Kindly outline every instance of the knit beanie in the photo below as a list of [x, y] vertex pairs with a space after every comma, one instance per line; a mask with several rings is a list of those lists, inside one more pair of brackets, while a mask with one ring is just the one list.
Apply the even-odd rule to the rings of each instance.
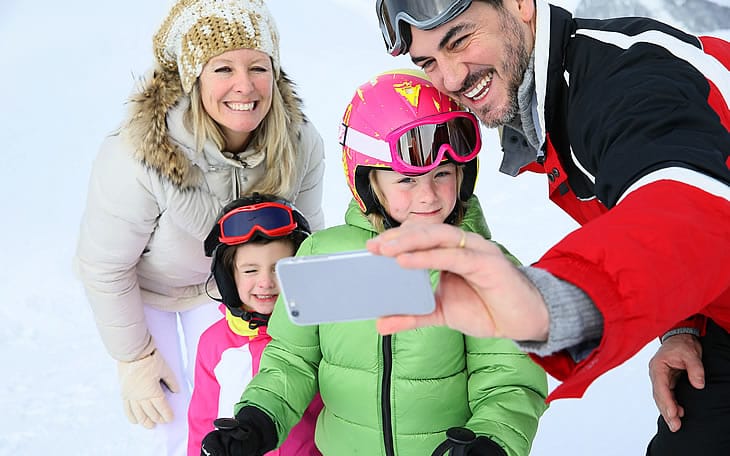
[[186, 93], [190, 92], [204, 65], [212, 58], [228, 51], [245, 48], [264, 52], [272, 58], [275, 74], [279, 75], [279, 38], [275, 23], [263, 0], [179, 0], [172, 8], [169, 14], [153, 38], [154, 53], [158, 62], [165, 68], [179, 73], [183, 89]]

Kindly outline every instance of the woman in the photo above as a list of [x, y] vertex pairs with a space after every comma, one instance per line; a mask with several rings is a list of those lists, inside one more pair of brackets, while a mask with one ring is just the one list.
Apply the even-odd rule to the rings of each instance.
[[105, 140], [92, 169], [86, 210], [82, 221], [76, 260], [103, 341], [109, 353], [117, 362], [125, 410], [130, 421], [154, 429], [157, 447], [150, 454], [185, 455], [186, 442], [186, 410], [189, 400], [197, 341], [202, 331], [220, 317], [216, 303], [206, 296], [205, 282], [210, 269], [210, 259], [205, 257], [201, 244], [223, 206], [238, 197], [255, 192], [274, 194], [293, 201], [315, 230], [324, 227], [321, 207], [324, 158], [322, 140], [313, 125], [306, 120], [292, 84], [280, 68], [277, 29], [264, 3], [259, 0], [182, 0], [174, 5], [153, 40], [157, 64], [138, 92], [131, 97], [129, 117], [122, 127]]

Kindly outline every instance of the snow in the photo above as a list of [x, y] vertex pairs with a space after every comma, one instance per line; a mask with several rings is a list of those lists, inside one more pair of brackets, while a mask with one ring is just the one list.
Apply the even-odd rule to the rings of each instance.
[[[125, 113], [124, 101], [136, 78], [145, 72], [152, 59], [151, 37], [172, 1], [99, 2], [88, 0], [30, 2], [4, 0], [0, 8], [0, 41], [3, 45], [0, 103], [0, 141], [3, 158], [1, 211], [6, 229], [0, 269], [0, 288], [6, 291], [0, 310], [0, 363], [3, 367], [0, 379], [0, 455], [118, 455], [143, 454], [148, 436], [142, 428], [128, 425], [121, 406], [114, 363], [104, 351], [84, 295], [71, 270], [79, 220], [84, 206], [89, 168], [104, 135], [116, 127]], [[356, 86], [373, 75], [387, 69], [412, 66], [406, 57], [395, 59], [385, 53], [370, 0], [320, 0], [316, 2], [268, 0], [281, 34], [283, 67], [297, 83], [308, 114], [325, 139], [327, 154], [325, 184], [327, 225], [340, 223], [349, 196], [340, 162], [336, 133], [344, 108]], [[657, 344], [652, 343], [634, 358], [597, 381], [581, 400], [556, 401], [542, 418], [532, 455], [600, 455], [641, 454], [654, 431], [656, 417], [646, 365]], [[537, 259], [547, 248], [577, 226], [547, 200], [545, 176], [506, 177], [497, 172], [500, 154], [495, 132], [485, 131], [485, 145], [481, 154], [481, 174], [477, 188], [494, 236], [527, 264]], [[567, 0], [561, 3], [572, 10], [578, 2]]]

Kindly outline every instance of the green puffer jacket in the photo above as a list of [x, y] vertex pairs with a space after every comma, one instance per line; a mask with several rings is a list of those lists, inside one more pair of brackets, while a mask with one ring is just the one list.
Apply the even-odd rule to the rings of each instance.
[[[546, 408], [544, 400], [547, 393], [546, 374], [509, 340], [473, 338], [444, 327], [429, 327], [386, 336], [378, 335], [373, 320], [297, 327], [288, 320], [283, 304], [278, 302], [270, 321], [268, 332], [273, 339], [263, 353], [259, 372], [248, 385], [235, 409], [236, 414], [243, 406], [254, 406], [266, 413], [275, 423], [279, 445], [297, 422], [318, 390], [325, 404], [316, 426], [316, 445], [325, 456], [363, 455], [374, 456], [429, 456], [445, 438], [445, 432], [449, 427], [462, 426], [489, 437], [504, 448], [509, 456], [528, 455], [537, 430], [538, 420]], [[353, 200], [345, 214], [345, 224], [314, 233], [300, 247], [297, 256], [363, 249], [367, 240], [378, 235]], [[462, 228], [491, 238], [478, 200], [472, 196]], [[377, 286], [363, 277], [363, 287]], [[323, 278], [322, 287], [336, 278]], [[438, 274], [432, 272], [432, 282], [437, 283]]]

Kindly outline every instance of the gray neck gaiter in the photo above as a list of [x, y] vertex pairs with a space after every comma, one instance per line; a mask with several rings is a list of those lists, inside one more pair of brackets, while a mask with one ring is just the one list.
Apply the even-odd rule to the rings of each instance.
[[539, 147], [540, 143], [534, 122], [534, 118], [532, 112], [532, 106], [535, 95], [534, 53], [534, 50], [530, 57], [528, 66], [523, 77], [523, 81], [518, 90], [518, 101], [519, 117], [523, 131], [529, 143], [536, 152]]
[[500, 172], [513, 176], [516, 176], [522, 167], [534, 161], [537, 157], [540, 144], [532, 112], [532, 107], [535, 96], [534, 51], [531, 56], [521, 84], [518, 89], [517, 95], [518, 111], [513, 120], [502, 127], [502, 147], [504, 154], [500, 168]]

